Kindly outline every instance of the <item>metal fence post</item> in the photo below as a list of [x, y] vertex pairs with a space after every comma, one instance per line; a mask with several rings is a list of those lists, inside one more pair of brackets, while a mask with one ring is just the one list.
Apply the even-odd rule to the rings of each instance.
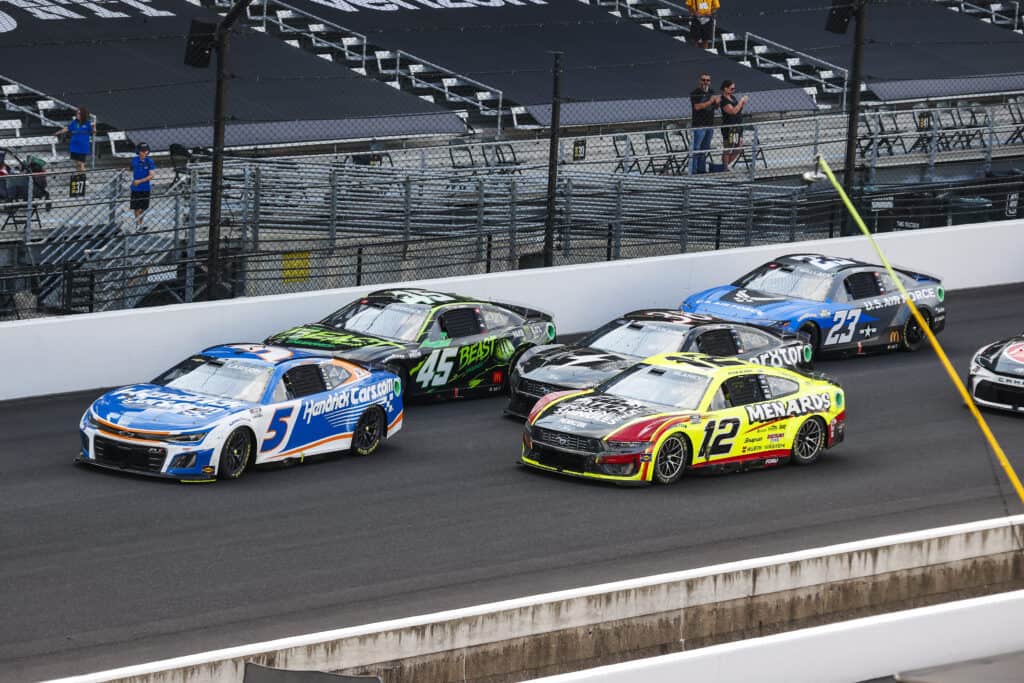
[[986, 107], [985, 111], [987, 134], [987, 141], [985, 155], [984, 170], [986, 174], [991, 173], [992, 163], [992, 150], [995, 138], [994, 133], [994, 119], [993, 114], [990, 108]]
[[483, 180], [477, 180], [477, 206], [476, 229], [476, 255], [477, 261], [481, 260], [483, 252], [483, 235], [485, 211], [484, 212], [485, 192]]
[[747, 189], [747, 197], [748, 201], [745, 240], [745, 246], [750, 246], [752, 242], [752, 233], [754, 209], [754, 186], [750, 185]]
[[329, 175], [329, 190], [330, 194], [329, 211], [329, 243], [332, 250], [335, 246], [336, 241], [337, 219], [337, 180], [336, 171], [332, 169]]
[[254, 185], [253, 208], [252, 231], [252, 244], [251, 251], [256, 252], [259, 248], [259, 231], [261, 223], [261, 200], [262, 194], [261, 171], [261, 167], [257, 166], [255, 170]]
[[571, 231], [573, 223], [573, 179], [569, 177], [565, 179], [564, 204], [564, 212], [563, 223], [561, 232], [562, 236], [562, 249], [565, 257], [569, 257], [571, 249]]
[[98, 119], [95, 114], [90, 115], [92, 129], [92, 133], [90, 137], [90, 169], [95, 169], [96, 161], [96, 139]]
[[751, 181], [752, 182], [756, 180], [756, 165], [759, 146], [758, 129], [755, 124], [753, 127], [753, 133], [751, 145], [751, 162], [748, 170], [748, 174]]
[[794, 195], [790, 204], [789, 237], [789, 242], [794, 242], [797, 222], [799, 217], [798, 212], [798, 206], [802, 201], [807, 192], [806, 188], [798, 188]]
[[688, 231], [688, 217], [690, 198], [690, 188], [688, 185], [683, 187], [682, 211], [681, 213], [679, 239], [680, 253], [686, 253], [687, 249]]
[[409, 242], [411, 238], [411, 221], [412, 199], [412, 181], [411, 176], [407, 175], [404, 180], [403, 217], [403, 235], [402, 258], [406, 260], [408, 253]]
[[195, 288], [196, 233], [197, 227], [198, 201], [198, 173], [194, 169], [190, 175], [190, 196], [188, 238], [186, 250], [186, 258], [184, 300], [188, 304], [194, 300]]
[[934, 178], [934, 173], [937, 154], [937, 129], [936, 122], [938, 117], [937, 113], [929, 118], [929, 129], [930, 133], [929, 140], [928, 161], [927, 165], [926, 178], [930, 183]]
[[621, 239], [623, 216], [623, 183], [620, 178], [616, 183], [616, 207], [611, 252], [612, 258], [616, 260], [621, 257]]
[[241, 242], [244, 246], [247, 242], [251, 219], [251, 203], [252, 195], [251, 182], [252, 170], [251, 165], [247, 164], [244, 168], [243, 175], [243, 186], [242, 195], [243, 199], [242, 212], [242, 218], [241, 222], [242, 226]]
[[363, 269], [363, 257], [364, 249], [361, 245], [357, 250], [356, 271], [356, 285], [360, 287], [362, 283]]
[[25, 243], [31, 242], [31, 223], [33, 207], [34, 185], [34, 176], [31, 172], [31, 165], [29, 165], [27, 180], [26, 209], [25, 217], [24, 236]]
[[510, 181], [509, 192], [510, 196], [509, 217], [509, 238], [510, 242], [509, 251], [509, 269], [515, 269], [518, 261], [517, 248], [517, 241], [518, 237], [517, 228], [517, 215], [518, 211], [517, 192], [517, 184], [514, 179]]
[[880, 133], [878, 125], [872, 130], [871, 153], [870, 162], [868, 170], [868, 183], [874, 185], [875, 179], [880, 141], [879, 137]]
[[816, 160], [819, 152], [820, 138], [820, 117], [815, 117], [814, 121], [815, 125], [813, 148], [813, 156]]

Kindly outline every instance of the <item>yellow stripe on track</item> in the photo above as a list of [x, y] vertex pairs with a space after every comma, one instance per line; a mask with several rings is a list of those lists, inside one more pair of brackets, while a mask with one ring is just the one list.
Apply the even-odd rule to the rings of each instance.
[[831, 182], [862, 233], [866, 236], [889, 274], [897, 286], [916, 321], [924, 332], [954, 385], [976, 421], [1013, 486], [1021, 502], [1024, 503], [1024, 487], [994, 435], [990, 429], [937, 339], [904, 286], [901, 279], [894, 270], [825, 160], [820, 155], [816, 158], [818, 165]]

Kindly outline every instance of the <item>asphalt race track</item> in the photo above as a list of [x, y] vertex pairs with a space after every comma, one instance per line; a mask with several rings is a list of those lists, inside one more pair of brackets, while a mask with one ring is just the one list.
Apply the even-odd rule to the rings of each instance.
[[[95, 392], [0, 403], [0, 681], [18, 681], [71, 675], [252, 642], [900, 532], [1021, 513], [1022, 509], [933, 353], [926, 351], [819, 363], [820, 368], [844, 381], [848, 406], [848, 441], [815, 466], [685, 479], [675, 486], [632, 489], [559, 478], [516, 467], [521, 424], [501, 417], [502, 398], [410, 407], [403, 432], [368, 459], [342, 455], [290, 468], [251, 471], [235, 483], [184, 485], [74, 466], [71, 459], [78, 446], [77, 421]], [[940, 338], [961, 374], [977, 346], [1024, 329], [1024, 284], [948, 294], [949, 326]], [[1024, 472], [1024, 416], [984, 414], [1016, 467]]]

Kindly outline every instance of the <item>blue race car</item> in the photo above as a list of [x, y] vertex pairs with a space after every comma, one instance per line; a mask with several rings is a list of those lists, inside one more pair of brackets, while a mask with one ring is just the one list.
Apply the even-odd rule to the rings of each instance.
[[312, 455], [348, 449], [359, 455], [369, 455], [401, 428], [403, 421], [402, 387], [399, 378], [390, 372], [319, 354], [258, 344], [234, 344], [212, 347], [186, 359], [149, 383], [112, 389], [94, 402], [80, 420], [81, 448], [77, 461], [96, 466], [185, 481], [206, 481], [238, 478], [251, 465], [274, 462], [295, 462]]
[[[850, 259], [811, 254], [794, 254], [778, 258], [761, 266], [732, 283], [692, 294], [681, 306], [684, 312], [710, 315], [773, 328], [777, 330], [803, 333], [817, 352], [865, 353], [870, 350], [918, 350], [927, 338], [911, 314], [894, 282], [883, 267]], [[895, 270], [933, 332], [940, 332], [946, 323], [945, 293], [939, 278], [904, 269]]]

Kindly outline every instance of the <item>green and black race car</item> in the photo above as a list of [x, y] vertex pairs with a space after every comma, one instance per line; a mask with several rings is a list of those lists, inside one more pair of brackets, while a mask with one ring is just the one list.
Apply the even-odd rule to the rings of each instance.
[[384, 366], [400, 376], [406, 400], [421, 397], [453, 398], [499, 392], [505, 389], [509, 373], [521, 353], [533, 346], [550, 343], [556, 336], [555, 326], [549, 314], [521, 306], [477, 300], [453, 294], [409, 288], [376, 291], [347, 305], [319, 322], [296, 327], [271, 336], [266, 341], [271, 344], [328, 351], [339, 357]]

